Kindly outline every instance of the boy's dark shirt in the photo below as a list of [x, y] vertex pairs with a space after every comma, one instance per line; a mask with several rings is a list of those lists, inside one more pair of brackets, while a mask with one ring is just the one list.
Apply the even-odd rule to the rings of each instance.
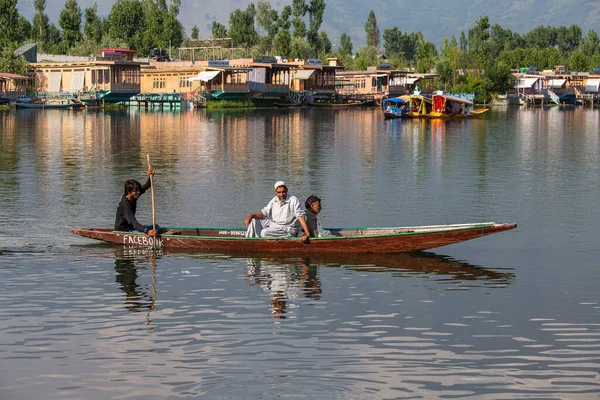
[[[145, 233], [146, 228], [138, 222], [135, 216], [137, 204], [137, 198], [130, 201], [123, 195], [118, 205], [116, 215], [114, 229], [116, 231], [132, 231], [135, 229]], [[140, 190], [140, 195], [144, 193], [150, 186], [150, 179], [145, 183]]]

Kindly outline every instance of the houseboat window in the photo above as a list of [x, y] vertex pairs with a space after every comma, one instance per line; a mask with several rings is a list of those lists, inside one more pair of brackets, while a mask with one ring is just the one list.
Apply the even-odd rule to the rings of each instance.
[[105, 71], [104, 69], [104, 83], [108, 84], [109, 82], [110, 84], [110, 72], [107, 68]]

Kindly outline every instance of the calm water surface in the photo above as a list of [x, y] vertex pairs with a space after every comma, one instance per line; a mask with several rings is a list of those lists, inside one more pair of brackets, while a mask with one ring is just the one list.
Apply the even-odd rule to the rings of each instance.
[[[329, 399], [409, 399], [456, 398], [491, 399], [600, 399], [600, 248], [599, 241], [600, 111], [580, 108], [496, 108], [479, 121], [384, 121], [378, 110], [270, 110], [231, 112], [118, 112], [21, 110], [0, 113], [0, 399], [183, 399], [187, 398], [234, 399], [316, 398]], [[494, 221], [519, 223], [518, 229], [418, 254], [385, 256], [268, 257], [257, 255], [158, 253], [101, 244], [69, 234], [73, 227], [111, 226], [125, 179], [145, 180], [146, 154], [150, 154], [155, 171], [157, 223], [172, 226], [242, 226], [246, 214], [257, 211], [272, 197], [272, 183], [281, 178], [301, 200], [314, 193], [323, 199], [322, 220], [326, 226], [393, 226]], [[150, 195], [146, 193], [138, 204], [138, 217], [144, 224], [151, 221]]]

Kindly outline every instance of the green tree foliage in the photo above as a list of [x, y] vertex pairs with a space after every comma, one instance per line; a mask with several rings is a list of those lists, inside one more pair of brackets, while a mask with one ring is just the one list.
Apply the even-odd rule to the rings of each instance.
[[339, 51], [338, 53], [343, 56], [343, 55], [347, 55], [351, 56], [352, 54], [353, 48], [352, 41], [350, 35], [344, 33], [343, 32], [340, 38], [340, 46]]
[[100, 43], [102, 39], [102, 23], [101, 19], [97, 16], [97, 4], [95, 3], [90, 7], [86, 8], [84, 11], [84, 38], [94, 43]]
[[572, 51], [576, 50], [579, 46], [582, 39], [582, 31], [580, 27], [576, 25], [572, 25], [568, 28], [562, 26], [556, 29], [557, 35], [557, 44], [562, 56], [569, 57]]
[[145, 29], [144, 8], [139, 0], [117, 0], [113, 5], [107, 18], [109, 26], [109, 40], [118, 41], [126, 43], [128, 48], [135, 49], [140, 49], [142, 46], [142, 39]]
[[290, 5], [285, 5], [277, 22], [278, 32], [275, 39], [274, 48], [277, 54], [285, 58], [291, 58], [292, 38], [290, 32], [291, 23], [290, 18], [292, 14], [292, 9]]
[[423, 39], [422, 33], [419, 38], [417, 49], [416, 58], [416, 68], [417, 72], [425, 73], [429, 73], [434, 66], [436, 61], [437, 53], [436, 46], [430, 42]]
[[325, 58], [332, 53], [332, 46], [331, 42], [328, 37], [327, 33], [324, 31], [320, 31], [322, 32], [319, 32], [318, 40], [319, 44], [319, 58]]
[[268, 1], [264, 0], [258, 0], [256, 7], [256, 22], [259, 29], [259, 35], [264, 36], [268, 34], [270, 28], [272, 23], [271, 12], [272, 10], [271, 5]]
[[371, 46], [378, 49], [380, 42], [380, 31], [377, 22], [375, 14], [373, 10], [370, 10], [367, 20], [365, 24], [365, 29], [367, 42], [367, 46]]
[[17, 8], [16, 9], [17, 0], [0, 0], [0, 48], [4, 49], [6, 47], [13, 44], [18, 44], [21, 40], [19, 30], [14, 28], [19, 25], [19, 14]]
[[4, 47], [0, 53], [0, 72], [6, 72], [18, 74], [23, 75], [28, 71], [29, 65], [25, 59], [22, 55], [17, 56], [15, 53], [17, 46], [14, 42]]
[[593, 69], [593, 65], [590, 64], [591, 59], [585, 55], [583, 51], [579, 50], [576, 50], [570, 53], [567, 63], [568, 68], [572, 71], [589, 71]]
[[48, 38], [47, 47], [48, 51], [52, 54], [66, 54], [67, 51], [66, 44], [63, 40], [61, 32], [52, 22], [48, 27]]
[[195, 24], [191, 31], [191, 38], [194, 39], [198, 39], [199, 37], [199, 29]]
[[[489, 66], [485, 71], [485, 79], [486, 77], [485, 87], [488, 93], [498, 92], [503, 94], [511, 88], [512, 75], [511, 68], [507, 65], [501, 62], [497, 62]], [[486, 98], [485, 101], [489, 101], [489, 98]]]
[[48, 40], [48, 32], [49, 18], [45, 12], [46, 2], [45, 0], [35, 0], [34, 5], [36, 12], [33, 18], [31, 39], [38, 43], [38, 46], [41, 51], [46, 51], [46, 44]]
[[291, 58], [296, 59], [307, 59], [311, 58], [314, 53], [314, 49], [313, 49], [305, 38], [293, 38], [291, 48]]
[[460, 59], [459, 61], [459, 50], [457, 42], [453, 35], [450, 41], [446, 38], [444, 39], [444, 43], [441, 49], [441, 54], [436, 64], [436, 70], [440, 77], [441, 82], [445, 84], [450, 84], [453, 91], [458, 83], [459, 75], [458, 77]]
[[222, 24], [216, 21], [212, 21], [212, 37], [215, 38], [223, 38], [227, 37], [227, 31], [226, 27]]
[[307, 34], [307, 39], [310, 45], [320, 53], [325, 52], [323, 48], [322, 44], [319, 39], [319, 30], [321, 26], [323, 20], [323, 16], [325, 8], [325, 0], [310, 0], [310, 3], [308, 7], [309, 19], [309, 28]]
[[525, 42], [527, 47], [533, 47], [542, 48], [553, 47], [557, 45], [557, 33], [555, 28], [548, 26], [546, 27], [542, 26], [538, 26], [524, 35], [523, 38]]
[[81, 29], [81, 10], [76, 0], [66, 0], [63, 10], [60, 12], [59, 25], [62, 29], [63, 39], [66, 43], [67, 48], [70, 48], [82, 38]]
[[475, 68], [484, 69], [492, 62], [490, 50], [490, 26], [488, 16], [482, 16], [476, 23], [474, 27], [468, 31], [469, 55], [469, 59], [471, 63]]
[[385, 54], [390, 58], [400, 58], [409, 64], [415, 61], [415, 58], [419, 37], [418, 33], [404, 33], [396, 27], [385, 29], [383, 35], [383, 46]]
[[291, 58], [292, 48], [292, 40], [289, 29], [283, 29], [278, 32], [275, 42], [275, 49], [276, 53], [282, 57], [287, 58]]
[[358, 70], [366, 70], [370, 66], [378, 64], [379, 60], [379, 55], [378, 49], [374, 46], [362, 46], [359, 50], [356, 56], [354, 64], [354, 68]]
[[228, 33], [237, 47], [250, 47], [258, 43], [258, 35], [254, 28], [255, 16], [256, 12], [254, 3], [250, 3], [244, 11], [237, 9], [230, 14], [229, 23], [229, 29]]
[[591, 29], [587, 35], [587, 36], [583, 38], [580, 47], [581, 51], [583, 52], [585, 56], [590, 57], [600, 53], [600, 40], [597, 33]]
[[292, 20], [292, 25], [294, 29], [292, 37], [294, 38], [304, 38], [307, 33], [306, 25], [304, 21], [304, 17], [308, 11], [308, 7], [305, 2], [305, 0], [292, 0], [292, 14], [294, 18]]

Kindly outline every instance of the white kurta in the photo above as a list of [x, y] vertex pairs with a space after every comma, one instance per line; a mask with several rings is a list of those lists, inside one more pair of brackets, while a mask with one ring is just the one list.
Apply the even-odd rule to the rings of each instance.
[[248, 226], [247, 237], [275, 237], [296, 236], [300, 228], [298, 218], [306, 216], [305, 212], [302, 208], [299, 201], [295, 196], [288, 194], [285, 200], [282, 203], [276, 195], [261, 211], [265, 218], [259, 220], [253, 219], [250, 225]]

